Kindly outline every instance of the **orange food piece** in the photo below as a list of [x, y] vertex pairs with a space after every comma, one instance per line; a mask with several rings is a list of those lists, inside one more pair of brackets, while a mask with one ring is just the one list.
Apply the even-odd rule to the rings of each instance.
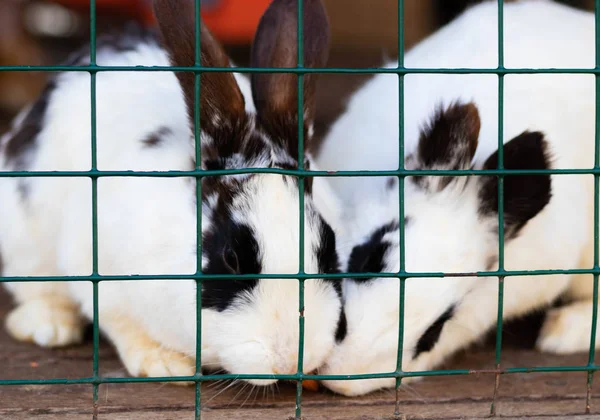
[[302, 383], [303, 388], [307, 390], [315, 392], [318, 391], [319, 387], [319, 385], [317, 381], [315, 380], [304, 380]]

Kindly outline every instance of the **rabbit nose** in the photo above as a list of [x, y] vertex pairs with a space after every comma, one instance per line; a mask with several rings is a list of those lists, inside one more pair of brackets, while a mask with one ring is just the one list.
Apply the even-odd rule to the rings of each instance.
[[280, 369], [276, 367], [273, 368], [273, 373], [276, 375], [281, 375], [294, 374], [295, 372], [290, 369]]

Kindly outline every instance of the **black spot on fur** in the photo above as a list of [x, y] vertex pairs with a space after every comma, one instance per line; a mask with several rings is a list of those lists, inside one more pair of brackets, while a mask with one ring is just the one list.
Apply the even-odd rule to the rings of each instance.
[[322, 221], [321, 228], [321, 239], [320, 244], [316, 252], [319, 273], [329, 274], [334, 273], [339, 273], [340, 271], [338, 255], [336, 249], [336, 239], [334, 231], [326, 222]]
[[[297, 117], [289, 120], [276, 117], [278, 116], [269, 115], [269, 118], [263, 118], [259, 115], [257, 118], [257, 124], [269, 137], [276, 146], [287, 153], [294, 161], [298, 161], [299, 142], [298, 123]], [[309, 136], [308, 129], [305, 122], [303, 130], [304, 147], [306, 151], [310, 146], [312, 138]]]
[[[534, 217], [549, 203], [551, 196], [551, 178], [549, 174], [542, 175], [508, 175], [504, 177], [504, 216], [506, 238], [513, 237], [530, 219]], [[504, 145], [504, 168], [513, 170], [540, 169], [550, 169], [550, 159], [547, 149], [547, 144], [542, 133], [526, 131]], [[479, 196], [480, 202], [479, 213], [485, 217], [495, 217], [498, 212], [498, 178], [491, 176], [480, 177], [480, 187]], [[498, 169], [498, 155], [496, 151], [488, 158], [483, 167], [485, 169]]]
[[[248, 226], [234, 222], [225, 209], [221, 208], [220, 214], [213, 220], [214, 225], [210, 232], [203, 237], [203, 255], [208, 258], [208, 263], [203, 272], [207, 274], [230, 274], [234, 275], [247, 274], [259, 274], [262, 269], [259, 259], [260, 250], [252, 230]], [[204, 280], [203, 287], [202, 304], [204, 308], [212, 308], [222, 311], [226, 309], [238, 298], [255, 288], [258, 283], [257, 279], [232, 279], [219, 280]]]
[[491, 271], [495, 264], [498, 263], [498, 256], [496, 255], [492, 255], [487, 258], [486, 265], [486, 271]]
[[336, 329], [335, 338], [336, 342], [339, 343], [343, 341], [347, 334], [347, 320], [346, 318], [344, 309], [342, 308]]
[[[367, 241], [354, 247], [351, 253], [348, 264], [348, 272], [353, 273], [378, 273], [383, 271], [384, 267], [384, 258], [386, 253], [390, 247], [390, 243], [383, 240], [384, 236], [388, 233], [396, 231], [399, 227], [398, 222], [394, 221], [383, 226], [374, 231]], [[354, 280], [362, 282], [372, 280], [372, 278], [357, 278]]]
[[[336, 238], [333, 229], [322, 219], [321, 228], [321, 241], [316, 252], [318, 268], [318, 273], [329, 274], [340, 273], [339, 259], [336, 247]], [[337, 343], [341, 341], [345, 338], [347, 331], [347, 324], [344, 310], [342, 307], [339, 317], [335, 335]], [[326, 279], [325, 281], [332, 284], [340, 300], [342, 299], [342, 283], [341, 279]]]
[[[279, 168], [287, 170], [299, 170], [298, 165], [286, 162], [280, 162], [276, 161], [270, 166], [274, 168]], [[313, 181], [314, 177], [306, 176], [304, 178], [304, 192], [307, 196], [312, 194]], [[284, 176], [284, 182], [292, 182], [299, 189], [299, 178], [294, 176]], [[304, 170], [310, 170], [310, 167], [308, 161], [305, 161], [305, 165]]]
[[[56, 88], [56, 81], [50, 81], [46, 86], [38, 99], [33, 105], [19, 125], [16, 126], [11, 133], [4, 150], [8, 167], [14, 170], [26, 170], [28, 166], [28, 156], [35, 149], [37, 142], [37, 138], [43, 127], [46, 117], [47, 108], [52, 94]], [[25, 200], [29, 194], [30, 182], [30, 178], [17, 178], [17, 188], [22, 199]]]
[[[265, 155], [269, 147], [255, 130], [254, 126], [248, 118], [241, 118], [234, 121], [223, 124], [217, 127], [213, 127], [209, 133], [212, 139], [211, 145], [203, 147], [203, 159], [210, 161], [221, 160], [223, 168], [226, 166], [227, 160], [235, 155], [241, 155], [250, 163]], [[203, 130], [207, 127], [202, 127]]]
[[415, 351], [413, 358], [417, 357], [422, 353], [430, 351], [434, 346], [437, 342], [441, 333], [443, 327], [446, 322], [454, 315], [455, 307], [456, 306], [452, 305], [432, 324], [431, 324], [419, 339], [416, 346]]
[[168, 136], [168, 135], [172, 134], [172, 130], [167, 127], [161, 127], [155, 131], [151, 133], [142, 140], [143, 145], [150, 148], [155, 147], [161, 145], [164, 141], [164, 137]]
[[394, 188], [398, 181], [398, 179], [394, 177], [390, 177], [386, 182], [386, 187], [388, 190], [392, 190]]
[[[14, 170], [27, 170], [27, 156], [36, 146], [37, 137], [43, 127], [45, 117], [50, 98], [57, 85], [56, 77], [49, 81], [39, 97], [19, 126], [15, 127], [14, 132], [8, 140], [4, 151], [9, 167]], [[98, 55], [107, 50], [123, 52], [139, 48], [140, 44], [158, 44], [157, 32], [153, 29], [135, 23], [131, 23], [116, 31], [106, 33], [99, 36], [96, 43]], [[89, 42], [70, 55], [62, 64], [67, 65], [90, 65], [90, 55]], [[19, 178], [18, 183], [19, 192], [23, 199], [27, 197], [30, 187], [28, 178]]]

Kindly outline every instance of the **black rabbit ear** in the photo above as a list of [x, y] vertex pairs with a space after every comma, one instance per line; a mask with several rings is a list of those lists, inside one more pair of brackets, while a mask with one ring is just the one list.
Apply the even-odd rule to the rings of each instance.
[[[294, 73], [252, 73], [253, 99], [259, 115], [271, 137], [276, 142], [294, 158], [298, 159], [298, 78]], [[295, 68], [298, 64], [298, 0], [274, 0], [261, 18], [252, 47], [251, 66], [261, 68]], [[307, 68], [325, 67], [329, 50], [329, 21], [321, 0], [303, 0], [303, 65]], [[303, 89], [304, 107], [304, 122], [307, 127], [311, 124], [315, 116], [317, 75], [308, 73], [304, 77]], [[310, 141], [309, 131], [305, 129], [306, 147]]]
[[[551, 199], [551, 177], [548, 173], [541, 175], [505, 175], [504, 180], [504, 220], [505, 234], [507, 238], [514, 236], [526, 223], [544, 209]], [[530, 132], [526, 131], [503, 145], [504, 155], [504, 168], [511, 170], [545, 170], [552, 168], [546, 140], [541, 132]], [[498, 179], [494, 176], [482, 176], [479, 181], [479, 187], [480, 213], [485, 216], [498, 217]], [[497, 151], [485, 161], [483, 169], [497, 169], [498, 161], [498, 153]]]
[[[229, 58], [221, 46], [205, 26], [195, 8], [195, 0], [154, 0], [154, 10], [158, 24], [165, 46], [169, 53], [173, 65], [180, 67], [190, 67], [195, 65], [195, 29], [196, 19], [200, 20], [201, 38], [201, 65], [207, 67], [230, 67]], [[207, 72], [200, 75], [200, 123], [203, 130], [210, 132], [217, 124], [229, 121], [235, 121], [245, 115], [245, 101], [233, 74], [229, 72]], [[176, 73], [182, 87], [192, 127], [194, 127], [195, 75], [192, 71]]]
[[[438, 105], [429, 123], [425, 125], [421, 131], [416, 154], [410, 158], [410, 166], [416, 169], [463, 170], [469, 168], [477, 148], [480, 129], [480, 120], [478, 110], [474, 103], [462, 104], [457, 102], [444, 109], [443, 105]], [[449, 176], [431, 176], [427, 177], [417, 176], [412, 180], [420, 185], [435, 191], [445, 188], [455, 177]]]

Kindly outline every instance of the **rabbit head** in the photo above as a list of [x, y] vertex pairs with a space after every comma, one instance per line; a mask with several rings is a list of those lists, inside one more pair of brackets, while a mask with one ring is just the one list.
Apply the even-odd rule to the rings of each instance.
[[[400, 271], [400, 224], [404, 224], [405, 268], [408, 273], [462, 273], [455, 277], [415, 277], [406, 279], [405, 291], [403, 341], [403, 369], [410, 370], [414, 361], [431, 350], [436, 343], [444, 325], [452, 316], [461, 299], [476, 282], [475, 272], [495, 269], [499, 252], [498, 235], [498, 177], [489, 175], [463, 176], [447, 175], [414, 175], [406, 178], [404, 192], [405, 220], [398, 220], [399, 190], [397, 180], [391, 179], [387, 186], [389, 193], [387, 207], [393, 209], [394, 216], [370, 230], [351, 252], [347, 269], [349, 273], [395, 273]], [[398, 278], [350, 278], [344, 282], [344, 308], [347, 321], [347, 335], [336, 347], [321, 372], [325, 374], [344, 374], [387, 373], [396, 371], [400, 311]], [[478, 110], [473, 103], [455, 103], [446, 108], [440, 107], [426, 126], [422, 128], [417, 148], [406, 160], [406, 169], [427, 170], [466, 170], [474, 168], [473, 159], [478, 143], [480, 124]], [[519, 234], [526, 223], [546, 207], [551, 197], [551, 175], [515, 174], [505, 176], [503, 182], [505, 239], [507, 244]], [[504, 169], [548, 169], [550, 165], [546, 142], [541, 132], [524, 132], [504, 145]], [[346, 395], [359, 395], [384, 387], [394, 387], [395, 378], [382, 378], [373, 380], [323, 381], [326, 387]], [[498, 154], [497, 150], [482, 165], [482, 169], [498, 169]]]

